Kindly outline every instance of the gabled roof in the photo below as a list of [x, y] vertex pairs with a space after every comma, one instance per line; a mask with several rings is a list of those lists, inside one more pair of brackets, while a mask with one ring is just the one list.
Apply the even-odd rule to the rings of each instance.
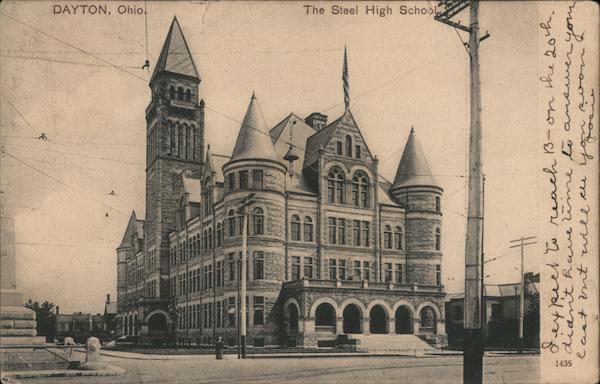
[[200, 80], [200, 77], [187, 44], [176, 17], [174, 17], [164, 44], [154, 70], [150, 83], [152, 83], [157, 75], [161, 72], [168, 72], [188, 76]]
[[144, 234], [144, 221], [137, 219], [135, 211], [132, 211], [131, 215], [126, 228], [121, 242], [118, 248], [127, 247], [131, 246], [131, 241], [133, 233], [137, 231], [138, 238], [143, 240]]
[[257, 99], [255, 95], [253, 94], [241, 126], [231, 158], [230, 162], [248, 159], [260, 159], [278, 161], [274, 146], [266, 126], [265, 120]]
[[201, 180], [199, 179], [182, 176], [183, 193], [188, 194], [188, 203], [199, 203], [201, 198]]
[[309, 137], [306, 144], [306, 148], [303, 168], [309, 167], [317, 161], [319, 149], [326, 146], [336, 130], [338, 126], [342, 121], [344, 117], [347, 113], [351, 115], [350, 111], [346, 110], [344, 114], [327, 126]]
[[224, 177], [222, 169], [225, 164], [230, 160], [229, 156], [218, 154], [213, 154], [210, 149], [210, 145], [208, 145], [206, 153], [206, 157], [204, 166], [205, 168], [204, 174], [206, 178], [208, 174], [215, 173], [215, 183], [224, 183]]
[[397, 171], [392, 188], [398, 188], [412, 186], [430, 186], [439, 187], [432, 174], [423, 150], [416, 136], [414, 128], [412, 128], [403, 153]]

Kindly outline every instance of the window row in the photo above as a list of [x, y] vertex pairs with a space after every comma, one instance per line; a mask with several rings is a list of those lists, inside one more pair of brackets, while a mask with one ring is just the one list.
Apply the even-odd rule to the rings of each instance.
[[371, 264], [369, 261], [363, 261], [357, 260], [351, 261], [344, 259], [337, 259], [331, 258], [329, 261], [329, 280], [355, 280], [359, 281], [366, 280], [370, 280], [372, 275]]
[[347, 235], [347, 227], [352, 226], [352, 237], [351, 239], [352, 243], [347, 245], [370, 247], [370, 222], [357, 220], [349, 220], [342, 218], [329, 217], [328, 222], [328, 236], [329, 244], [344, 245], [348, 244], [346, 233]]
[[189, 160], [195, 160], [195, 139], [197, 135], [196, 129], [194, 125], [189, 125], [185, 123], [181, 124], [177, 122], [174, 123], [170, 121], [167, 124], [166, 133], [164, 133], [163, 140], [166, 144], [167, 152], [168, 155]]
[[[353, 206], [365, 208], [370, 207], [370, 183], [368, 175], [364, 172], [359, 170], [354, 173], [352, 177], [351, 188], [351, 203]], [[347, 204], [346, 191], [346, 185], [347, 183], [345, 173], [338, 167], [332, 167], [328, 174], [328, 199], [329, 203]]]
[[302, 241], [311, 242], [314, 240], [313, 231], [313, 222], [310, 216], [305, 216], [303, 222], [300, 221], [300, 216], [296, 215], [292, 215], [291, 220], [290, 231], [290, 235], [291, 241]]
[[179, 100], [186, 101], [190, 102], [192, 98], [192, 93], [191, 89], [187, 88], [185, 91], [183, 87], [177, 87], [177, 89], [173, 86], [172, 85], [169, 89], [169, 98], [172, 100], [176, 99]]
[[[353, 138], [349, 135], [345, 135], [345, 143], [338, 141], [336, 143], [336, 154], [340, 156], [354, 157], [357, 159], [362, 159], [362, 150], [360, 144], [353, 145]], [[344, 145], [345, 144], [345, 154], [344, 151]], [[352, 152], [354, 148], [354, 153]]]
[[400, 250], [404, 249], [404, 235], [403, 230], [401, 226], [396, 226], [392, 233], [392, 227], [389, 225], [385, 225], [383, 235], [383, 249], [393, 249]]
[[[230, 297], [214, 302], [179, 306], [177, 310], [177, 328], [180, 330], [204, 328], [203, 329], [217, 328], [236, 327], [237, 323], [238, 302], [237, 297]], [[252, 319], [253, 325], [264, 325], [265, 317], [265, 298], [262, 296], [252, 296], [252, 303], [249, 296], [246, 299], [248, 306], [246, 310], [246, 322], [249, 326], [249, 309], [252, 308]]]
[[[222, 287], [226, 281], [238, 281], [240, 278], [241, 270], [240, 266], [241, 252], [236, 259], [236, 253], [229, 253], [227, 257], [226, 261], [218, 261], [214, 264], [204, 265], [201, 270], [198, 268], [182, 273], [177, 276], [171, 277], [170, 282], [171, 295], [176, 296], [194, 293], [209, 289]], [[252, 253], [252, 257], [247, 259], [246, 278], [256, 280], [263, 280], [265, 276], [264, 251], [256, 251]]]
[[291, 280], [298, 280], [302, 278], [311, 279], [315, 278], [314, 271], [314, 257], [307, 257], [291, 256]]
[[259, 170], [255, 169], [251, 173], [247, 170], [242, 170], [238, 172], [231, 172], [225, 176], [225, 180], [226, 192], [231, 192], [237, 190], [262, 189], [264, 188], [264, 174], [263, 170]]
[[[252, 209], [249, 219], [249, 235], [263, 235], [265, 231], [265, 218], [263, 209], [259, 207], [256, 207]], [[227, 234], [229, 237], [241, 235], [243, 231], [243, 224], [244, 216], [236, 214], [236, 212], [232, 209], [228, 211], [227, 224]]]

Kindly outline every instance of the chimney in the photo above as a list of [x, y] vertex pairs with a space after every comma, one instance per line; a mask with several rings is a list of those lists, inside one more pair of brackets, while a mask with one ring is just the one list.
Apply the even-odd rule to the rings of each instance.
[[106, 299], [106, 304], [110, 304], [110, 294], [107, 294]]
[[56, 306], [56, 312], [55, 310], [57, 316], [58, 315], [60, 314], [60, 307], [58, 306]]
[[327, 122], [327, 116], [317, 112], [313, 112], [309, 116], [305, 118], [305, 122], [312, 127], [317, 131], [318, 131], [325, 127]]

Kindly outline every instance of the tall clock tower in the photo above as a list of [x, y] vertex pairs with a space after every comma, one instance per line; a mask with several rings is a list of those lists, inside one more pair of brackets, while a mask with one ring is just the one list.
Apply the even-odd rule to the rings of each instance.
[[145, 279], [146, 283], [155, 281], [159, 298], [164, 300], [170, 296], [168, 282], [169, 264], [168, 233], [175, 228], [176, 220], [177, 202], [180, 192], [182, 175], [199, 178], [203, 167], [204, 151], [204, 101], [199, 98], [199, 87], [201, 79], [177, 19], [175, 17], [171, 25], [149, 85], [152, 93], [152, 99], [146, 110], [147, 134], [145, 245], [146, 266]]

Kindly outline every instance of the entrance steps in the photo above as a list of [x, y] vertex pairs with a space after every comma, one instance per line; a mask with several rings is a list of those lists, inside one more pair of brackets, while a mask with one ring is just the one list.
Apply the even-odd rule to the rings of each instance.
[[405, 353], [409, 355], [421, 355], [427, 352], [435, 351], [435, 348], [432, 347], [427, 343], [415, 335], [409, 334], [370, 334], [366, 335], [362, 334], [353, 334], [348, 336], [348, 338], [357, 340], [357, 350], [360, 351], [374, 353]]
[[53, 348], [49, 348], [39, 347], [35, 348], [31, 347], [13, 347], [9, 348], [0, 348], [0, 371], [45, 370], [49, 370], [66, 369], [78, 364], [78, 360], [69, 358], [63, 351]]

